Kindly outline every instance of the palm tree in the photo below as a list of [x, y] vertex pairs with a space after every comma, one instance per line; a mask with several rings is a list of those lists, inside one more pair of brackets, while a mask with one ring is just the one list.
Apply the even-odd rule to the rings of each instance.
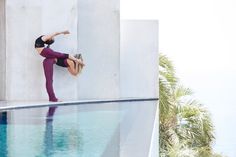
[[159, 116], [160, 122], [160, 152], [161, 156], [167, 154], [168, 154], [168, 152], [169, 148], [177, 146], [179, 143], [179, 139], [174, 129], [177, 123], [177, 120], [175, 115], [176, 107], [174, 103], [174, 99], [173, 95], [174, 95], [173, 89], [176, 85], [177, 81], [175, 74], [174, 69], [171, 63], [166, 56], [162, 55], [160, 55], [159, 62], [159, 83], [160, 99], [159, 103], [160, 109], [160, 118]]
[[186, 88], [179, 84], [177, 77], [175, 75], [175, 71], [173, 66], [170, 60], [166, 56], [161, 54], [159, 60], [159, 82], [160, 100], [159, 104], [160, 110], [160, 156], [163, 157], [213, 157], [213, 153], [211, 145], [215, 138], [213, 133], [214, 129], [210, 116], [207, 110], [197, 101], [191, 98], [192, 92], [189, 88]]

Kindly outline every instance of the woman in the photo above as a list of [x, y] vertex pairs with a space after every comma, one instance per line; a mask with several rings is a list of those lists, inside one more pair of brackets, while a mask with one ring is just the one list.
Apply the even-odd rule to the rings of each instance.
[[[52, 43], [54, 43], [54, 37], [61, 34], [69, 34], [69, 31], [64, 31], [62, 32], [58, 32], [48, 35], [43, 35], [36, 39], [35, 44], [35, 48], [39, 54], [45, 58], [43, 62], [44, 72], [46, 80], [46, 87], [49, 98], [49, 101], [55, 102], [59, 101], [58, 100], [55, 95], [53, 88], [53, 66], [55, 63], [60, 66], [69, 68], [68, 69], [68, 70], [71, 74], [76, 76], [82, 69], [84, 65], [82, 58], [77, 55], [77, 58], [71, 55], [64, 53], [57, 52], [49, 48]], [[49, 46], [45, 47], [45, 44]]]

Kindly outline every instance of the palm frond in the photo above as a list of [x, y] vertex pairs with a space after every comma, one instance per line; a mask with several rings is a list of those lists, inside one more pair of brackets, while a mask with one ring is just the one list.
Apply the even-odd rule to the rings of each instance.
[[160, 98], [159, 102], [160, 116], [160, 123], [159, 127], [160, 135], [160, 157], [202, 157], [200, 156], [208, 157], [213, 157], [211, 145], [214, 139], [214, 129], [210, 115], [208, 111], [197, 101], [191, 98], [191, 96], [193, 93], [190, 88], [185, 88], [184, 86], [179, 84], [178, 79], [175, 74], [175, 70], [173, 65], [166, 55], [161, 54], [159, 58], [159, 92]]

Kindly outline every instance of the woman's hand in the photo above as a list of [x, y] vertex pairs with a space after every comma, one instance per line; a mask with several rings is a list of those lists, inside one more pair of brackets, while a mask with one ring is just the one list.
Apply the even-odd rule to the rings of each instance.
[[62, 32], [61, 33], [65, 35], [67, 34], [69, 34], [71, 33], [67, 30]]

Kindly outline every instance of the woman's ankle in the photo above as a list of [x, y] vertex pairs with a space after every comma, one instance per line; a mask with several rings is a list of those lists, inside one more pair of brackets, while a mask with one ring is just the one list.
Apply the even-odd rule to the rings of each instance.
[[48, 100], [51, 102], [56, 102], [60, 101], [56, 98], [53, 98]]

